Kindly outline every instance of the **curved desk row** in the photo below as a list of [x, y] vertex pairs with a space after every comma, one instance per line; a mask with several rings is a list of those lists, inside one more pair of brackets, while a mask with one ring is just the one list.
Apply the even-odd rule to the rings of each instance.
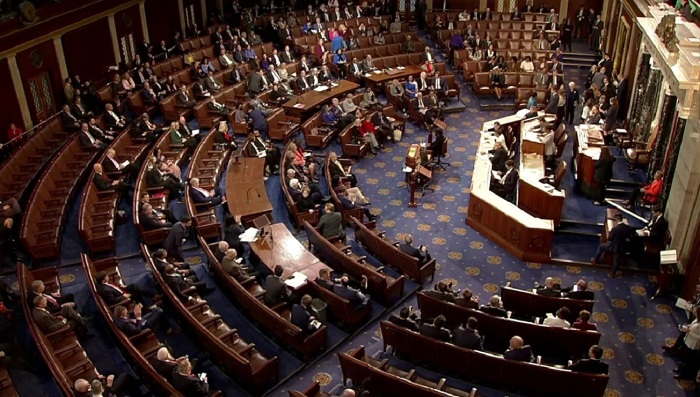
[[[534, 130], [538, 124], [537, 119], [525, 120], [522, 116], [514, 115], [484, 123], [474, 166], [468, 214], [466, 223], [473, 228], [501, 245], [512, 254], [522, 260], [537, 262], [550, 262], [554, 227], [559, 222], [565, 194], [539, 181], [544, 175], [544, 145]], [[519, 165], [520, 178], [517, 205], [506, 200], [490, 190], [492, 178], [491, 162], [487, 152], [493, 148], [495, 140], [490, 130], [495, 122], [499, 122], [504, 130], [512, 126], [515, 136], [520, 136]]]

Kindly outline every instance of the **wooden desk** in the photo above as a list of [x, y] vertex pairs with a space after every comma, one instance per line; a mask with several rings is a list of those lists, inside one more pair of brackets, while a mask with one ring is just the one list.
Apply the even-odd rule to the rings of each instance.
[[373, 73], [373, 71], [369, 77], [362, 76], [366, 83], [373, 91], [377, 92], [382, 90], [384, 84], [388, 81], [396, 79], [399, 80], [405, 79], [409, 76], [416, 76], [425, 71], [419, 66], [412, 65], [414, 66], [407, 66], [402, 70], [395, 68], [391, 70], [385, 70], [380, 73]]
[[271, 235], [263, 239], [259, 239], [249, 244], [252, 251], [260, 260], [263, 264], [273, 271], [275, 266], [280, 265], [285, 269], [282, 278], [285, 279], [290, 276], [295, 272], [300, 272], [306, 275], [308, 279], [315, 279], [322, 268], [332, 270], [322, 262], [302, 245], [282, 223], [276, 223], [267, 227]]
[[599, 126], [580, 125], [575, 127], [576, 132], [573, 151], [574, 157], [574, 173], [576, 184], [576, 189], [582, 192], [588, 199], [593, 199], [597, 193], [598, 189], [594, 176], [595, 172], [595, 162], [600, 158], [600, 146], [602, 143], [602, 133], [598, 130]]
[[[360, 87], [359, 84], [346, 80], [339, 80], [338, 86], [332, 88], [332, 89], [320, 92], [311, 90], [286, 102], [282, 106], [288, 117], [302, 121], [311, 114], [319, 110], [318, 107], [331, 100], [333, 97], [342, 96]], [[304, 107], [294, 107], [299, 103], [303, 103]]]
[[227, 203], [230, 213], [234, 215], [240, 215], [244, 223], [250, 222], [257, 217], [271, 212], [273, 208], [267, 196], [265, 185], [263, 179], [265, 158], [242, 158], [238, 160], [238, 164], [236, 164], [236, 159], [232, 157], [229, 163], [226, 178], [226, 191]]
[[405, 161], [405, 165], [414, 169], [416, 165], [420, 163], [421, 149], [420, 144], [411, 144], [407, 150]]

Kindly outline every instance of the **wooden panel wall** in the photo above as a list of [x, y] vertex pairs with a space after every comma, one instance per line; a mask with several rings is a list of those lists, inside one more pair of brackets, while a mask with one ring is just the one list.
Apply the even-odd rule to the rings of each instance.
[[114, 55], [108, 21], [106, 17], [92, 23], [77, 29], [71, 31], [62, 36], [62, 41], [66, 64], [70, 76], [80, 75], [82, 81], [92, 81], [103, 78], [105, 72], [109, 66], [117, 64]]
[[167, 6], [163, 6], [162, 1], [156, 0], [147, 0], [145, 3], [145, 10], [149, 36], [152, 44], [158, 43], [162, 40], [170, 41], [175, 31], [180, 29], [180, 20], [179, 11], [177, 5], [177, 1], [171, 0], [171, 5]]
[[[0, 80], [5, 88], [3, 95], [0, 95], [0, 109], [3, 109], [0, 113], [0, 126], [2, 133], [0, 136], [0, 142], [6, 142], [7, 140], [6, 133], [10, 123], [14, 123], [21, 128], [26, 130], [26, 127], [23, 122], [21, 113], [12, 84], [11, 76], [7, 59], [2, 59], [0, 62]], [[7, 85], [3, 83], [7, 81]]]
[[[24, 84], [24, 94], [26, 97], [31, 114], [35, 113], [34, 105], [29, 87], [26, 83], [28, 79], [33, 78], [47, 71], [50, 79], [53, 97], [57, 110], [59, 110], [64, 101], [62, 92], [62, 82], [63, 76], [60, 75], [59, 67], [54, 46], [52, 41], [45, 41], [16, 55], [17, 64]], [[35, 124], [40, 120], [32, 120]], [[41, 62], [35, 62], [41, 58]]]

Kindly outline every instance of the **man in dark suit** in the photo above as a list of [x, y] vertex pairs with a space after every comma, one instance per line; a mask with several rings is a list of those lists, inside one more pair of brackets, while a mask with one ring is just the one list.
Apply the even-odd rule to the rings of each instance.
[[188, 108], [192, 109], [196, 105], [196, 101], [191, 98], [188, 92], [186, 84], [182, 84], [180, 89], [176, 96], [176, 103], [178, 107]]
[[294, 304], [292, 307], [291, 318], [291, 322], [307, 333], [310, 334], [314, 332], [318, 329], [313, 323], [315, 319], [310, 306], [313, 300], [311, 296], [307, 294], [302, 297], [300, 304]]
[[97, 293], [104, 300], [106, 304], [111, 306], [119, 303], [125, 300], [130, 300], [133, 302], [144, 303], [144, 295], [152, 299], [154, 295], [143, 290], [133, 284], [125, 285], [120, 285], [110, 284], [110, 275], [104, 271], [100, 271], [95, 275], [96, 289]]
[[293, 63], [295, 60], [294, 56], [294, 52], [290, 49], [289, 45], [285, 45], [284, 50], [281, 55], [282, 62], [286, 63], [287, 64]]
[[356, 308], [360, 308], [366, 306], [369, 302], [369, 297], [365, 295], [357, 289], [353, 288], [349, 284], [350, 280], [348, 276], [345, 275], [340, 278], [340, 284], [335, 286], [333, 292], [340, 297], [347, 300]]
[[511, 360], [527, 362], [533, 362], [534, 359], [531, 347], [528, 345], [524, 345], [524, 342], [522, 338], [518, 336], [513, 336], [510, 341], [510, 347], [504, 354], [504, 358]]
[[245, 74], [238, 68], [240, 67], [233, 67], [231, 71], [230, 79], [234, 84], [239, 83], [245, 80], [246, 78]]
[[426, 246], [421, 245], [418, 249], [413, 246], [412, 247], [413, 239], [412, 235], [408, 234], [405, 238], [403, 243], [399, 243], [399, 249], [403, 252], [419, 260], [419, 264], [422, 265], [430, 261], [431, 257]]
[[337, 284], [331, 279], [331, 273], [327, 268], [323, 268], [319, 270], [319, 276], [314, 280], [317, 284], [326, 289], [332, 292]]
[[113, 131], [104, 130], [97, 125], [94, 117], [88, 118], [88, 130], [92, 136], [107, 144], [109, 144], [114, 141], [115, 137], [115, 132]]
[[395, 324], [416, 332], [419, 332], [419, 328], [418, 319], [414, 312], [412, 314], [412, 308], [409, 306], [401, 309], [398, 316], [393, 313], [388, 320], [389, 321]]
[[290, 297], [286, 286], [281, 277], [282, 277], [284, 270], [282, 266], [276, 265], [274, 269], [274, 273], [268, 276], [265, 281], [265, 291], [264, 300], [266, 305], [273, 306], [285, 301]]
[[208, 288], [205, 281], [193, 281], [189, 278], [184, 276], [177, 271], [174, 265], [169, 264], [165, 268], [163, 277], [166, 284], [177, 297], [183, 302], [187, 302], [194, 301], [194, 297], [186, 295], [183, 291], [188, 289], [193, 286], [196, 288], [196, 292], [201, 296], [205, 296], [214, 291], [214, 288]]
[[157, 162], [153, 167], [146, 172], [146, 184], [149, 189], [158, 188], [163, 188], [169, 190], [169, 199], [177, 199], [181, 197], [180, 191], [183, 187], [179, 179], [174, 175], [166, 171], [167, 165], [162, 162]]
[[371, 221], [378, 219], [381, 215], [375, 215], [370, 212], [369, 208], [363, 206], [354, 202], [350, 198], [349, 193], [345, 187], [340, 187], [338, 194], [339, 199], [344, 209], [349, 210], [360, 208], [363, 210], [365, 216]]
[[147, 329], [154, 330], [160, 326], [164, 326], [167, 322], [164, 322], [163, 313], [162, 309], [155, 307], [146, 314], [142, 314], [143, 305], [139, 303], [134, 306], [134, 311], [130, 314], [125, 306], [115, 306], [114, 313], [114, 322], [121, 331], [128, 336], [133, 336], [139, 334], [142, 330]]
[[61, 121], [64, 128], [68, 130], [72, 130], [73, 131], [79, 128], [81, 124], [79, 120], [72, 114], [70, 110], [70, 105], [64, 105], [60, 114]]
[[506, 199], [514, 203], [515, 202], [517, 185], [519, 178], [518, 171], [514, 167], [514, 160], [506, 160], [506, 171], [498, 180], [492, 181], [491, 186], [492, 191], [493, 191]]
[[243, 244], [240, 239], [241, 234], [245, 233], [245, 228], [242, 223], [240, 214], [232, 217], [227, 217], [224, 230], [224, 241], [228, 243], [228, 247], [236, 250], [239, 257], [243, 257], [245, 252], [245, 248]]
[[262, 92], [264, 88], [263, 83], [263, 76], [264, 72], [262, 69], [250, 74], [248, 82], [248, 92], [251, 98]]
[[78, 138], [81, 148], [86, 149], [93, 150], [95, 149], [100, 150], [106, 148], [107, 144], [99, 140], [89, 132], [89, 127], [87, 123], [84, 122], [80, 124], [80, 130]]
[[545, 280], [544, 286], [537, 286], [537, 294], [540, 295], [554, 297], [561, 297], [562, 294], [557, 285], [555, 285], [553, 278], [547, 277]]
[[446, 319], [443, 315], [438, 315], [434, 320], [432, 324], [422, 324], [420, 328], [420, 334], [428, 337], [446, 342], [450, 342], [452, 336], [449, 330], [446, 327], [445, 329]]
[[80, 338], [87, 336], [87, 329], [84, 321], [76, 321], [75, 319], [52, 315], [47, 308], [47, 297], [42, 295], [34, 297], [33, 302], [32, 316], [37, 326], [46, 334], [54, 332], [62, 328], [67, 324], [76, 334]]
[[505, 172], [506, 170], [505, 164], [508, 159], [508, 152], [503, 146], [501, 142], [495, 142], [493, 153], [490, 159], [492, 166], [492, 170], [499, 172]]
[[260, 107], [255, 107], [249, 114], [249, 116], [253, 130], [259, 131], [262, 136], [266, 138], [268, 137], [268, 123], [265, 115], [263, 111]]
[[184, 356], [177, 358], [172, 357], [167, 347], [161, 347], [155, 356], [149, 360], [149, 362], [153, 368], [162, 376], [166, 378], [171, 383], [173, 378], [173, 373], [177, 370], [179, 363], [188, 358]]
[[565, 297], [572, 299], [585, 300], [595, 300], [594, 292], [587, 290], [587, 282], [581, 278], [573, 287], [567, 289], [567, 288], [562, 289], [561, 291], [566, 293]]
[[601, 260], [604, 252], [613, 252], [614, 256], [613, 265], [608, 274], [610, 277], [615, 278], [619, 277], [617, 271], [620, 265], [620, 256], [625, 254], [627, 246], [627, 241], [632, 232], [632, 229], [623, 218], [621, 213], [617, 213], [614, 218], [618, 223], [610, 232], [606, 242], [599, 245], [594, 257], [591, 258], [591, 263], [596, 266]]
[[472, 291], [468, 288], [465, 288], [462, 292], [462, 296], [455, 298], [455, 303], [456, 305], [476, 310], [478, 309], [478, 301], [479, 301], [478, 297], [474, 296]]
[[202, 204], [200, 203], [209, 203], [212, 205], [218, 205], [226, 202], [226, 198], [223, 194], [222, 190], [218, 186], [213, 189], [208, 191], [200, 187], [199, 178], [191, 178], [190, 181], [189, 190], [189, 194], [194, 203]]
[[187, 229], [191, 226], [192, 222], [189, 216], [186, 215], [182, 217], [181, 221], [176, 223], [170, 230], [163, 244], [163, 248], [167, 251], [168, 255], [181, 262], [185, 262], [182, 253], [182, 246], [187, 234]]
[[125, 193], [133, 189], [133, 187], [120, 179], [112, 180], [103, 174], [103, 169], [101, 164], [97, 163], [93, 165], [93, 167], [95, 174], [93, 180], [99, 191], [104, 191], [112, 189], [118, 192]]
[[238, 258], [237, 252], [234, 248], [227, 249], [221, 262], [221, 265], [224, 271], [241, 283], [246, 281], [250, 278], [258, 275], [258, 273], [253, 271], [245, 265], [244, 258]]
[[344, 237], [342, 221], [342, 216], [340, 212], [334, 212], [334, 205], [328, 202], [325, 206], [325, 211], [319, 220], [318, 229], [322, 236], [326, 238], [339, 237], [337, 236]]
[[597, 345], [592, 345], [588, 352], [588, 359], [582, 359], [567, 368], [573, 371], [595, 374], [608, 374], [609, 369], [609, 365], [601, 360], [603, 352], [603, 349]]
[[656, 245], [663, 247], [665, 246], [665, 239], [668, 228], [668, 223], [663, 214], [663, 210], [659, 205], [652, 210], [652, 217], [648, 224], [643, 228], [639, 230], [634, 234], [632, 236], [639, 247], [638, 251], [643, 251], [643, 246], [644, 242], [648, 241]]
[[82, 103], [81, 97], [77, 96], [74, 101], [73, 106], [71, 110], [74, 116], [79, 119], [87, 121], [90, 118], [94, 116], [93, 112], [88, 110]]
[[477, 329], [478, 321], [475, 317], [469, 317], [465, 323], [454, 331], [453, 341], [455, 345], [472, 350], [483, 350], [482, 338]]
[[443, 281], [439, 281], [432, 290], [428, 289], [429, 290], [424, 290], [424, 293], [432, 298], [447, 302], [454, 302], [455, 298], [453, 293], [451, 290], [451, 285], [449, 285]]
[[177, 370], [172, 373], [172, 383], [175, 389], [179, 391], [183, 395], [189, 397], [207, 397], [209, 393], [209, 388], [207, 376], [198, 377], [192, 373], [192, 365], [189, 360], [186, 358], [178, 363]]
[[157, 213], [153, 211], [152, 205], [147, 203], [143, 207], [139, 214], [139, 222], [144, 230], [156, 230], [156, 229], [172, 227], [172, 224], [165, 219], [160, 217]]
[[482, 305], [479, 310], [494, 316], [501, 317], [507, 317], [507, 310], [503, 309], [501, 301], [500, 296], [494, 294], [490, 299], [488, 305]]

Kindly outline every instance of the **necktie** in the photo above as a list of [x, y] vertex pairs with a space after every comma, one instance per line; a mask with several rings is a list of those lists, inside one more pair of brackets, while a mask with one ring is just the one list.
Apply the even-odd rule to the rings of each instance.
[[84, 131], [84, 132], [89, 139], [92, 145], [93, 144], [96, 142], [96, 141], [94, 137], [87, 131]]
[[440, 80], [438, 79], [436, 79], [436, 89], [440, 89]]
[[57, 300], [52, 297], [51, 295], [47, 294], [43, 294], [43, 295], [52, 305], [57, 306], [58, 306], [58, 304]]

